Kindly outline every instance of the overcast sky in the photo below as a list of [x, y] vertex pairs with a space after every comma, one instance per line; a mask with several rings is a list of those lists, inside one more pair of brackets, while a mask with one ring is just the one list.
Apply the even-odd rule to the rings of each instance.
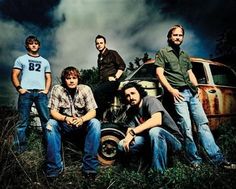
[[27, 36], [32, 34], [38, 36], [41, 42], [41, 55], [49, 60], [51, 64], [52, 73], [54, 79], [58, 76], [62, 69], [70, 65], [75, 66], [80, 69], [87, 69], [92, 67], [96, 67], [97, 51], [94, 44], [94, 39], [98, 33], [106, 36], [108, 48], [117, 50], [124, 59], [127, 65], [137, 57], [142, 57], [146, 51], [152, 59], [157, 50], [166, 45], [166, 34], [169, 28], [175, 24], [180, 24], [184, 26], [186, 30], [185, 40], [182, 48], [188, 52], [192, 56], [207, 58], [214, 54], [216, 41], [220, 33], [235, 23], [234, 21], [236, 8], [234, 0], [229, 0], [225, 1], [221, 0], [154, 0], [60, 0], [26, 0], [22, 1], [12, 0], [0, 0], [0, 62], [1, 66], [0, 73], [0, 105], [8, 105], [16, 103], [17, 94], [12, 86], [10, 79], [10, 75], [12, 67], [16, 58], [25, 53], [24, 45], [24, 41]]

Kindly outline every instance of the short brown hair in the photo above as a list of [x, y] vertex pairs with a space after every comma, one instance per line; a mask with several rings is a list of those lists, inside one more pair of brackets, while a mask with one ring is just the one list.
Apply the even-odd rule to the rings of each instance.
[[61, 76], [61, 83], [63, 87], [66, 87], [66, 83], [65, 82], [66, 77], [68, 77], [68, 76], [73, 74], [77, 76], [79, 82], [80, 80], [80, 74], [78, 69], [72, 66], [68, 66], [70, 67], [67, 67], [62, 71]]
[[40, 42], [39, 39], [35, 36], [32, 35], [28, 36], [25, 40], [25, 46], [26, 50], [30, 50], [28, 48], [28, 44], [32, 43], [33, 42], [37, 42], [40, 46]]

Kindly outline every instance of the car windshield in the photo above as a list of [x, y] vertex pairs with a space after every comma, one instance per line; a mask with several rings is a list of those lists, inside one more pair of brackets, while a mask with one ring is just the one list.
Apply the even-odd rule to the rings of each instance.
[[151, 63], [149, 64], [144, 64], [142, 65], [136, 70], [131, 74], [127, 76], [128, 77], [124, 80], [154, 80], [158, 79], [156, 77], [156, 68], [155, 64]]

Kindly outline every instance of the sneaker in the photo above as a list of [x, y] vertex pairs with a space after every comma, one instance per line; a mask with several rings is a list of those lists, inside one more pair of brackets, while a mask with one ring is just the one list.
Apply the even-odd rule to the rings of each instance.
[[49, 179], [54, 179], [58, 177], [62, 174], [64, 170], [63, 167], [59, 170], [59, 172], [58, 173], [48, 174], [46, 174], [46, 177]]
[[230, 170], [236, 170], [236, 164], [234, 163], [232, 163], [226, 160], [224, 160], [220, 165], [222, 168]]
[[195, 163], [191, 163], [191, 168], [195, 169], [197, 169], [195, 170], [200, 169], [200, 163], [194, 162]]

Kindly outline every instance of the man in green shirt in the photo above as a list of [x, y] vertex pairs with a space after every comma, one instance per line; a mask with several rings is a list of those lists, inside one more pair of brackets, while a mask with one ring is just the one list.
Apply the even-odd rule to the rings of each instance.
[[197, 128], [197, 132], [202, 146], [209, 156], [211, 160], [215, 165], [230, 166], [231, 164], [227, 161], [217, 145], [211, 132], [208, 125], [208, 120], [198, 97], [197, 87], [198, 85], [197, 79], [192, 71], [192, 65], [188, 54], [183, 51], [180, 47], [183, 41], [184, 37], [184, 28], [180, 25], [176, 25], [169, 29], [167, 36], [168, 40], [168, 47], [164, 48], [157, 52], [156, 57], [156, 63], [157, 67], [156, 71], [158, 78], [165, 89], [167, 94], [171, 97], [168, 102], [173, 102], [176, 116], [177, 124], [181, 130], [184, 137], [185, 142], [185, 150], [188, 158], [191, 164], [195, 168], [199, 166], [203, 159], [199, 155], [196, 145], [193, 138], [192, 131], [192, 125], [191, 118], [192, 118]]

